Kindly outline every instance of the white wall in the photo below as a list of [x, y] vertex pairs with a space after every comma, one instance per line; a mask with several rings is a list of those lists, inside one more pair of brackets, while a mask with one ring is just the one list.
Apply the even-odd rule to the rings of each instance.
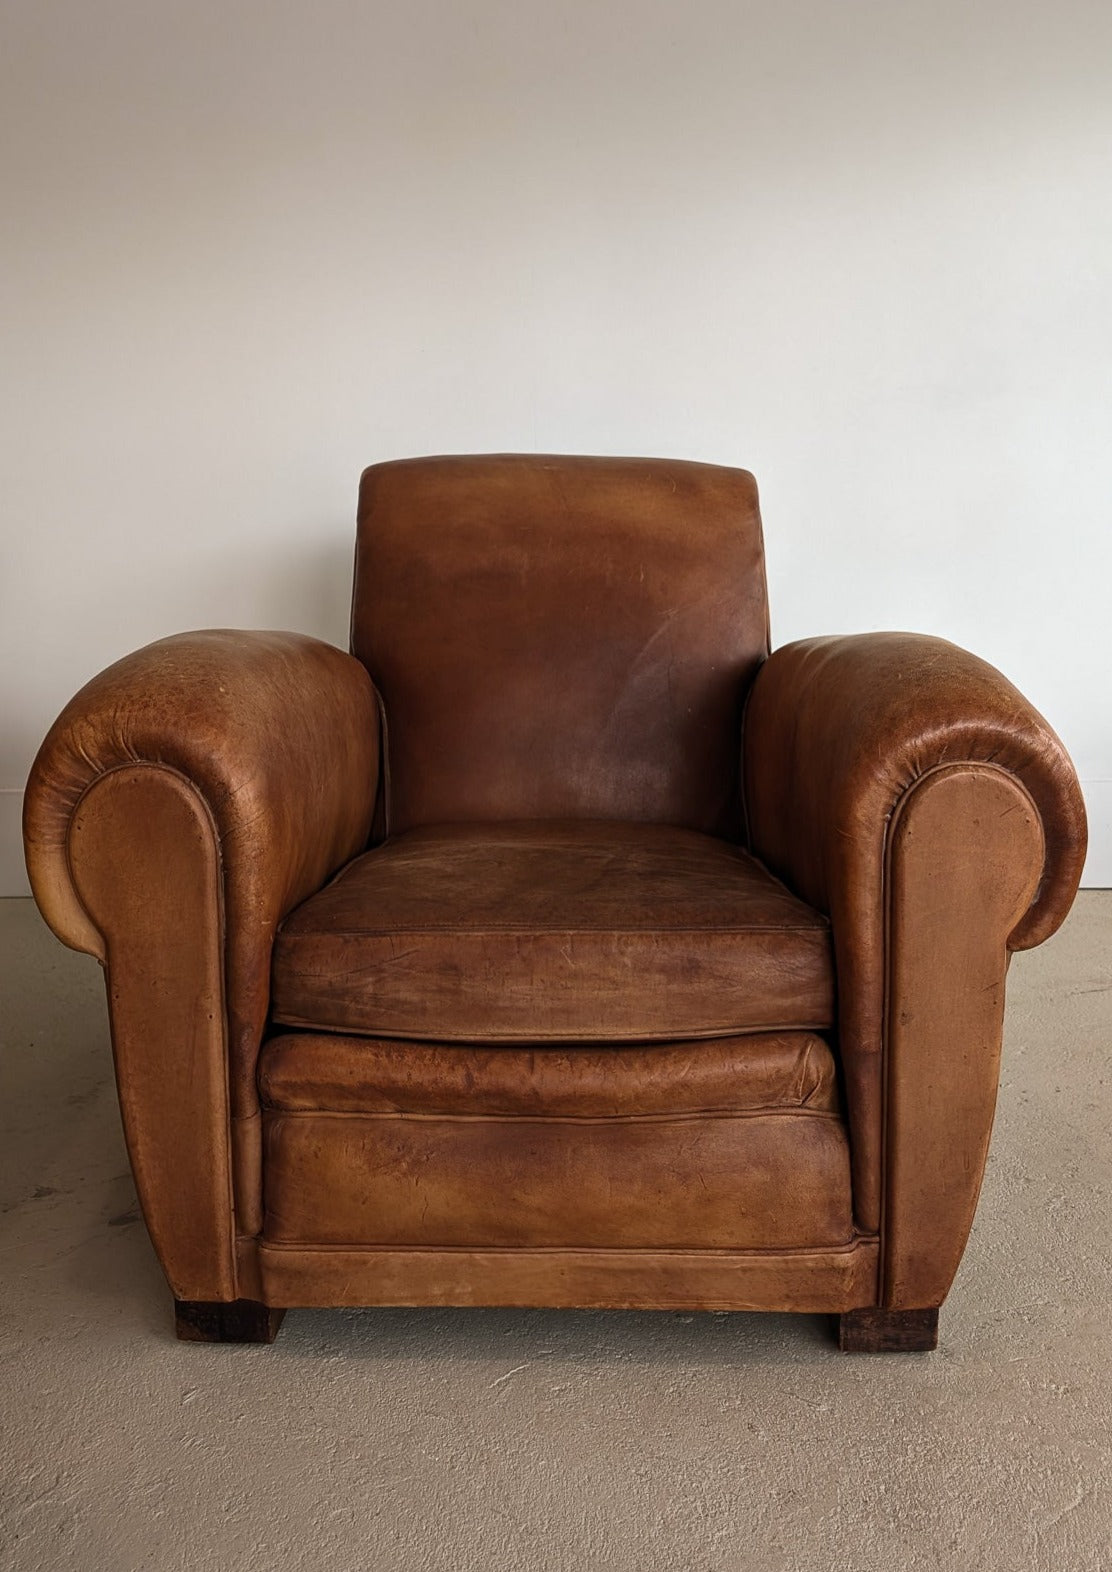
[[655, 453], [748, 464], [763, 484], [776, 642], [812, 632], [903, 626], [946, 633], [1004, 667], [1062, 731], [1083, 776], [1095, 824], [1088, 882], [1112, 884], [1112, 716], [1108, 702], [1112, 468], [1112, 9], [1105, 0], [795, 0], [469, 0], [179, 0], [0, 0], [0, 159], [4, 244], [0, 314], [3, 725], [0, 732], [0, 888], [24, 889], [16, 837], [20, 792], [37, 741], [80, 682], [127, 649], [169, 631], [199, 625], [292, 626], [345, 642], [355, 478], [366, 462], [419, 452], [506, 449]]

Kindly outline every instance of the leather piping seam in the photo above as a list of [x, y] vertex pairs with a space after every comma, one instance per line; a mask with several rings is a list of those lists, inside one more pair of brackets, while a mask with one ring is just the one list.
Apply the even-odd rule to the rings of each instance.
[[291, 1109], [268, 1106], [263, 1111], [271, 1118], [304, 1120], [320, 1118], [371, 1121], [399, 1121], [472, 1124], [494, 1123], [558, 1125], [672, 1124], [695, 1122], [707, 1118], [742, 1121], [755, 1118], [798, 1118], [831, 1121], [840, 1125], [844, 1122], [837, 1110], [819, 1110], [781, 1105], [749, 1110], [704, 1109], [667, 1113], [577, 1115], [520, 1114], [503, 1112], [465, 1113], [369, 1110], [332, 1108], [307, 1108]]
[[725, 1025], [695, 1030], [669, 1031], [659, 1034], [623, 1035], [610, 1038], [595, 1035], [586, 1040], [581, 1029], [552, 1030], [534, 1038], [492, 1029], [470, 1037], [437, 1038], [426, 1032], [409, 1033], [398, 1027], [380, 1028], [376, 1026], [359, 1029], [349, 1023], [335, 1024], [297, 1017], [279, 1008], [272, 1010], [270, 1020], [277, 1026], [309, 1031], [315, 1034], [427, 1043], [433, 1041], [445, 1046], [478, 1047], [499, 1043], [511, 1046], [534, 1047], [541, 1045], [593, 1043], [611, 1045], [616, 1048], [693, 1041], [712, 1041], [743, 1036], [778, 1035], [807, 1032], [816, 1034], [833, 1030], [834, 1022], [830, 1019], [799, 1023], [770, 1022], [752, 1025]]
[[[74, 819], [88, 795], [108, 777], [126, 770], [148, 770], [160, 772], [176, 777], [199, 799], [212, 831], [219, 871], [221, 890], [223, 885], [223, 864], [220, 833], [209, 803], [196, 781], [174, 765], [160, 761], [137, 758], [119, 762], [99, 771], [82, 789], [69, 807], [66, 831], [66, 868], [72, 884], [71, 832]], [[221, 937], [223, 950], [224, 930], [224, 914], [221, 906]], [[92, 920], [74, 886], [75, 897]]]
[[384, 698], [376, 682], [372, 678], [379, 720], [380, 764], [380, 782], [382, 798], [382, 813], [383, 845], [390, 838], [392, 813], [392, 780], [390, 764], [389, 722]]
[[[539, 928], [528, 924], [485, 924], [481, 927], [463, 927], [455, 923], [435, 924], [430, 923], [412, 927], [370, 928], [327, 930], [318, 929], [299, 932], [298, 937], [303, 940], [389, 939], [395, 937], [420, 937], [427, 934], [450, 934], [463, 939], [476, 938], [494, 934], [517, 934], [534, 939], [573, 938], [583, 935], [601, 935], [621, 939], [651, 938], [662, 933], [691, 934], [720, 934], [731, 936], [746, 934], [812, 934], [819, 938], [829, 937], [829, 922], [825, 920], [811, 924], [713, 924], [653, 925], [642, 929], [593, 926]], [[281, 936], [289, 937], [284, 929]]]
[[[219, 882], [222, 888], [223, 874], [219, 835], [207, 801], [191, 779], [176, 767], [156, 761], [137, 758], [119, 762], [99, 770], [67, 805], [64, 841], [65, 866], [71, 893], [76, 904], [85, 915], [90, 925], [104, 942], [104, 935], [80, 896], [74, 877], [72, 851], [72, 832], [74, 821], [89, 794], [109, 777], [124, 770], [137, 769], [161, 770], [177, 778], [196, 793], [202, 803], [213, 834], [220, 875]], [[221, 948], [224, 944], [223, 915], [221, 911]], [[101, 961], [106, 966], [106, 955]]]
[[245, 1236], [257, 1241], [257, 1248], [264, 1251], [328, 1254], [355, 1252], [363, 1254], [407, 1254], [460, 1256], [493, 1255], [508, 1257], [517, 1255], [635, 1257], [688, 1259], [693, 1256], [731, 1260], [740, 1257], [756, 1257], [768, 1259], [853, 1256], [859, 1249], [876, 1243], [876, 1236], [855, 1232], [847, 1240], [827, 1245], [804, 1245], [784, 1248], [760, 1247], [632, 1247], [610, 1246], [473, 1245], [469, 1246], [400, 1244], [321, 1243], [267, 1239], [265, 1235]]
[[[554, 1040], [545, 1037], [502, 1039], [503, 1046], [514, 1047], [535, 1051], [550, 1046], [564, 1048], [569, 1040], [587, 1051], [597, 1048], [609, 1055], [613, 1051], [649, 1047], [654, 1049], [669, 1044], [680, 1048], [693, 1041], [725, 1041], [735, 1037], [744, 1038], [764, 1036], [776, 1039], [798, 1033], [805, 1033], [817, 1038], [825, 1046], [829, 1046], [821, 1033], [831, 1030], [832, 1022], [824, 1026], [744, 1026], [734, 1030], [705, 1029], [680, 1036], [585, 1038], [579, 1033], [574, 1038]], [[435, 1038], [412, 1036], [393, 1037], [329, 1026], [309, 1033], [333, 1038], [339, 1036], [349, 1040], [382, 1042], [422, 1043], [427, 1047], [460, 1049], [486, 1046], [490, 1039], [486, 1033], [471, 1037]], [[289, 1031], [269, 1035], [264, 1047], [291, 1036]], [[269, 1018], [273, 1025], [285, 1026], [276, 1013]]]
[[[911, 782], [897, 798], [889, 815], [883, 848], [882, 887], [884, 974], [883, 981], [881, 1059], [881, 1099], [880, 1190], [878, 1198], [878, 1223], [877, 1304], [883, 1306], [887, 1249], [889, 1129], [889, 1047], [892, 998], [891, 958], [892, 898], [891, 864], [895, 833], [911, 798], [919, 788], [937, 776], [974, 770], [991, 771], [1005, 778], [1026, 799], [1043, 831], [1044, 867], [1046, 848], [1045, 828], [1039, 808], [1023, 781], [1010, 769], [992, 762], [969, 759], [935, 765]], [[1038, 900], [1037, 888], [1031, 904]]]
[[[754, 856], [752, 830], [749, 803], [749, 763], [746, 742], [746, 732], [752, 696], [764, 665], [770, 657], [770, 627], [766, 634], [766, 648], [749, 684], [743, 701], [739, 726], [738, 744], [739, 750], [739, 790], [741, 815], [741, 830], [745, 849], [750, 856]], [[768, 621], [768, 606], [766, 589], [766, 625]]]
[[[225, 876], [221, 835], [209, 802], [197, 783], [175, 766], [152, 760], [137, 759], [120, 762], [99, 772], [83, 789], [70, 808], [65, 844], [67, 873], [76, 898], [96, 931], [100, 931], [80, 899], [74, 882], [72, 856], [72, 829], [77, 815], [86, 798], [106, 779], [124, 770], [142, 770], [165, 774], [177, 779], [200, 805], [211, 834], [211, 843], [216, 865], [218, 948], [220, 973], [221, 1017], [220, 1027], [223, 1048], [228, 1190], [227, 1203], [234, 1239], [236, 1218], [234, 1169], [235, 1159], [231, 1134], [234, 1116], [230, 1079], [229, 1030], [227, 1002], [227, 935], [224, 892]], [[231, 1266], [233, 1282], [237, 1281], [238, 1267], [233, 1254]], [[103, 966], [108, 970], [107, 944]]]

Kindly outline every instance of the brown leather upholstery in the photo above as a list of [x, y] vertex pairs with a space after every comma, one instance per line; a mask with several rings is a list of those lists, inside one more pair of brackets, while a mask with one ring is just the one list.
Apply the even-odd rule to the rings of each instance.
[[455, 1248], [613, 1248], [635, 1241], [643, 1249], [765, 1249], [847, 1245], [853, 1235], [847, 1147], [829, 1048], [815, 1036], [802, 1034], [728, 1039], [653, 1048], [480, 1049], [314, 1036], [281, 1038], [264, 1049], [259, 1075], [265, 1103], [265, 1236], [269, 1242], [380, 1246], [401, 1244]]
[[727, 834], [738, 827], [738, 734], [745, 692], [769, 645], [761, 528], [754, 482], [746, 472], [674, 461], [506, 455], [405, 461], [374, 466], [362, 475], [351, 643], [382, 695], [389, 731], [389, 823], [392, 831], [450, 821], [574, 818], [654, 821]]
[[[986, 763], [1009, 773], [1041, 822], [1045, 840], [1032, 903], [1007, 930], [996, 935], [1001, 990], [1007, 951], [1040, 942], [1061, 924], [1078, 885], [1085, 852], [1084, 806], [1072, 766], [1058, 738], [1022, 695], [993, 667], [943, 640], [899, 632], [807, 640], [781, 649], [767, 662], [751, 694], [745, 725], [745, 769], [751, 849], [802, 898], [831, 917], [839, 982], [839, 1046], [848, 1089], [857, 1216], [869, 1231], [879, 1228], [884, 1118], [882, 1099], [892, 915], [886, 851], [894, 812], [906, 795], [938, 769]], [[952, 910], [955, 924], [984, 923], [996, 872], [981, 856], [981, 834], [968, 825], [965, 854], [985, 875], [984, 891], [966, 907]], [[962, 983], [960, 976], [938, 976], [934, 956], [923, 956], [942, 999]], [[1017, 857], [1027, 857], [1023, 816], [1015, 820]], [[966, 1045], [939, 1040], [939, 1053], [961, 1057]], [[950, 893], [942, 886], [934, 898], [944, 902]]]
[[454, 1041], [643, 1040], [702, 1037], [765, 1028], [825, 1027], [833, 1021], [834, 979], [827, 924], [738, 848], [691, 831], [634, 824], [561, 821], [521, 824], [427, 827], [399, 836], [351, 863], [324, 891], [308, 900], [284, 922], [274, 950], [272, 1018], [285, 1025]]
[[205, 1313], [205, 1304], [571, 1304], [858, 1311], [870, 1337], [902, 1315], [892, 1346], [926, 1335], [966, 1245], [992, 1125], [1008, 955], [1049, 935], [1069, 910], [1085, 851], [1085, 819], [1074, 770], [1054, 733], [999, 672], [941, 641], [900, 634], [808, 641], [768, 655], [767, 617], [756, 489], [746, 473], [665, 461], [510, 457], [408, 461], [368, 470], [361, 493], [351, 656], [295, 634], [185, 634], [123, 659], [83, 689], [49, 733], [27, 784], [25, 826], [31, 887], [55, 932], [105, 963], [123, 1120], [143, 1208], [168, 1280], [196, 1326], [271, 1325], [267, 1316]]
[[[268, 1008], [270, 951], [279, 919], [366, 844], [379, 780], [379, 730], [374, 690], [359, 662], [330, 646], [297, 634], [213, 630], [166, 638], [115, 663], [85, 686], [62, 712], [39, 751], [26, 791], [25, 838], [32, 890], [43, 914], [65, 941], [105, 959], [103, 939], [73, 890], [70, 832], [74, 810], [94, 784], [116, 769], [141, 765], [173, 773], [193, 787], [212, 822], [222, 870], [221, 915], [226, 936], [226, 1001], [210, 1001], [228, 1015], [231, 1094], [240, 1112], [255, 1109], [255, 1061]], [[119, 893], [128, 894], [128, 861], [121, 849]], [[152, 1036], [157, 1036], [157, 1002], [153, 1002]]]
[[1008, 935], [1036, 894], [1044, 860], [1044, 829], [1029, 797], [1009, 773], [992, 765], [960, 765], [937, 769], [903, 799], [893, 819], [887, 864], [890, 920], [884, 1097], [884, 1243], [880, 1303], [893, 1308], [930, 1307], [942, 1302], [953, 1278], [971, 1225], [987, 1155], [999, 1075]]
[[493, 1048], [300, 1032], [270, 1038], [259, 1059], [259, 1089], [263, 1107], [293, 1113], [327, 1111], [344, 1113], [529, 1117], [604, 1118], [800, 1110], [831, 1115], [840, 1111], [833, 1057], [825, 1040], [813, 1033], [755, 1034], [704, 1041], [632, 1045], [585, 1043], [569, 1046]]
[[[231, 1192], [240, 1231], [255, 1231], [261, 1215], [261, 1133], [254, 1074], [268, 1006], [272, 937], [282, 916], [366, 843], [378, 781], [378, 719], [374, 691], [361, 664], [334, 648], [296, 634], [211, 631], [168, 638], [120, 660], [83, 688], [64, 710], [40, 748], [26, 791], [24, 831], [29, 875], [39, 908], [63, 941], [96, 955], [107, 967], [120, 1095], [141, 1201], [168, 1276], [180, 1298], [215, 1299], [233, 1271]], [[195, 1097], [203, 1081], [219, 1081], [219, 1101], [206, 1103], [214, 1128], [189, 1130], [182, 1080]], [[186, 1165], [156, 1132], [175, 1120], [193, 1157]], [[180, 815], [188, 803], [195, 833], [184, 835]], [[223, 1205], [220, 1250], [211, 1220]], [[161, 922], [150, 916], [153, 891], [159, 892]], [[214, 1150], [224, 1154], [222, 1166], [203, 1159]], [[156, 1067], [173, 1058], [172, 1073]]]
[[[207, 1300], [235, 1298], [235, 1233], [260, 1223], [261, 1121], [256, 1111], [234, 1120], [229, 1102], [220, 858], [211, 818], [197, 790], [175, 772], [148, 764], [122, 765], [97, 777], [76, 805], [68, 834], [75, 893], [101, 936], [108, 979], [109, 1011], [122, 1118], [134, 1177], [151, 1237], [177, 1297]], [[127, 846], [126, 877], [121, 877], [121, 848]], [[243, 1206], [236, 1217], [235, 1189]]]

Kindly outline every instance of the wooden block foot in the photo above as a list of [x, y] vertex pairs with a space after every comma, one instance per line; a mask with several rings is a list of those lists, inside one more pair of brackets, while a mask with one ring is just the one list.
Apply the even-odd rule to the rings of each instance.
[[251, 1300], [241, 1299], [233, 1302], [217, 1302], [175, 1301], [176, 1334], [179, 1340], [220, 1343], [273, 1343], [285, 1313], [284, 1309], [270, 1307]]
[[838, 1342], [840, 1350], [848, 1352], [922, 1352], [934, 1350], [938, 1342], [938, 1309], [889, 1310], [878, 1308], [865, 1308], [842, 1313], [838, 1316]]

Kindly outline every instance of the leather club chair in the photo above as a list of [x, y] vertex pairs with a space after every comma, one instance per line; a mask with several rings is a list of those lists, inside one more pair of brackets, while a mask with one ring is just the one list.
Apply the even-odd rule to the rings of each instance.
[[771, 652], [756, 485], [746, 472], [686, 462], [499, 455], [381, 463], [362, 476], [350, 654], [295, 633], [208, 631], [165, 639], [117, 662], [75, 696], [43, 742], [26, 794], [27, 863], [37, 904], [59, 938], [104, 964], [123, 1124], [144, 1216], [188, 1339], [269, 1341], [288, 1306], [448, 1305], [751, 1309], [836, 1313], [844, 1349], [929, 1349], [972, 1222], [994, 1117], [1008, 956], [1050, 936], [1070, 909], [1086, 847], [1082, 799], [1070, 759], [1045, 721], [993, 667], [940, 639], [895, 633], [811, 639]]

